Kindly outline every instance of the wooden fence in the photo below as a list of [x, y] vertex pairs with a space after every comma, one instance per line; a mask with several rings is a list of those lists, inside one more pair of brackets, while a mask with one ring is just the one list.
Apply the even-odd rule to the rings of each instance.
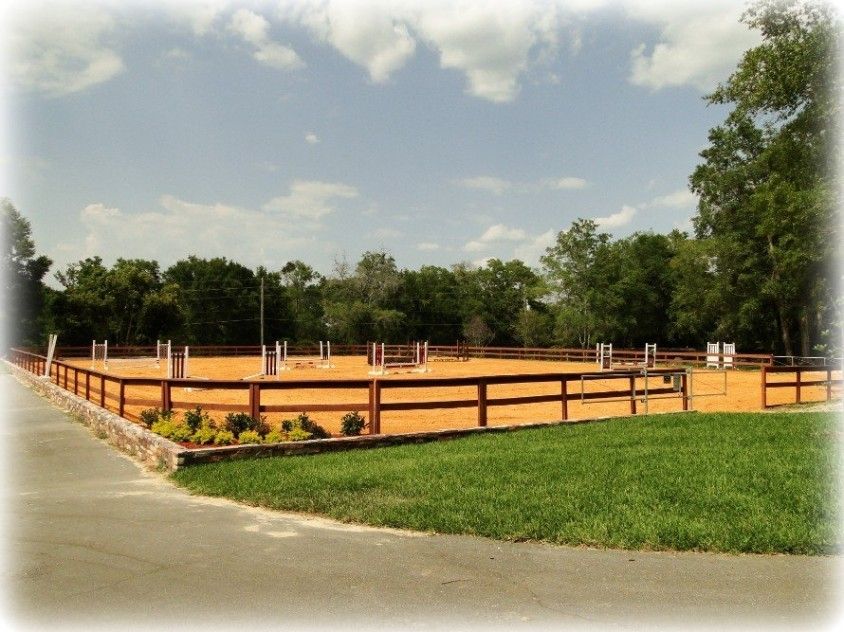
[[[487, 426], [489, 407], [555, 402], [560, 404], [560, 420], [569, 420], [568, 405], [571, 400], [629, 401], [630, 413], [637, 414], [637, 402], [645, 393], [635, 385], [640, 371], [571, 372], [539, 374], [482, 376], [446, 378], [357, 379], [272, 381], [139, 378], [113, 376], [97, 370], [73, 366], [61, 361], [53, 361], [48, 378], [60, 387], [129, 419], [135, 417], [127, 414], [127, 406], [156, 407], [164, 410], [193, 408], [198, 404], [175, 399], [173, 389], [235, 390], [245, 394], [244, 403], [199, 403], [206, 411], [245, 412], [254, 417], [271, 412], [369, 411], [369, 433], [381, 434], [381, 413], [387, 411], [424, 411], [438, 409], [476, 408], [478, 426]], [[262, 404], [262, 393], [274, 391], [298, 391], [307, 389], [331, 389], [348, 391], [354, 394], [346, 402], [332, 403], [309, 401], [281, 404]], [[673, 369], [649, 369], [648, 376], [680, 376], [679, 390], [673, 386], [647, 389], [647, 396], [677, 395], [683, 410], [689, 410], [689, 396], [687, 374]], [[488, 397], [488, 389], [491, 385], [556, 384], [556, 393], [513, 397]], [[13, 348], [8, 356], [12, 363], [38, 375], [43, 375], [46, 361], [44, 356]], [[432, 388], [474, 386], [475, 396], [461, 399], [426, 401], [424, 390]], [[570, 386], [590, 379], [622, 382], [622, 389], [586, 392], [578, 391]], [[397, 389], [410, 389], [422, 391], [417, 402], [384, 402], [384, 393]], [[160, 395], [156, 397], [132, 397], [130, 391], [140, 387], [153, 387]]]
[[[798, 404], [821, 401], [831, 401], [833, 397], [833, 386], [839, 386], [844, 382], [841, 378], [833, 379], [833, 373], [841, 374], [841, 367], [831, 367], [763, 366], [761, 372], [761, 401], [763, 409], [772, 406], [768, 402], [768, 390], [773, 389], [780, 389], [785, 388], [794, 389], [795, 395], [794, 403]], [[813, 397], [807, 401], [804, 388], [823, 387], [824, 398]], [[794, 379], [785, 381], [772, 381], [768, 379], [770, 375], [794, 374]], [[825, 379], [807, 379], [803, 376], [807, 374], [825, 374]]]
[[[428, 352], [429, 359], [444, 358], [485, 358], [539, 360], [562, 362], [596, 362], [595, 348], [533, 348], [511, 347], [475, 347], [460, 345], [429, 345]], [[261, 345], [203, 345], [190, 347], [191, 356], [200, 357], [260, 356]], [[656, 364], [667, 365], [705, 365], [714, 354], [701, 351], [657, 349]], [[115, 345], [109, 347], [109, 355], [113, 357], [155, 357], [157, 346], [125, 346]], [[769, 354], [740, 353], [731, 355], [733, 366], [773, 366], [775, 357]], [[644, 349], [613, 349], [613, 359], [616, 364], [635, 364], [644, 362]], [[369, 345], [331, 343], [332, 356], [366, 356]], [[56, 348], [57, 359], [68, 358], [90, 357], [91, 346], [66, 346]], [[319, 354], [319, 344], [304, 345], [288, 345], [288, 354], [302, 356]], [[407, 348], [407, 344], [386, 344], [385, 349], [386, 355], [396, 355]], [[720, 354], [719, 359], [723, 361], [724, 355]], [[32, 353], [42, 351], [29, 349]]]

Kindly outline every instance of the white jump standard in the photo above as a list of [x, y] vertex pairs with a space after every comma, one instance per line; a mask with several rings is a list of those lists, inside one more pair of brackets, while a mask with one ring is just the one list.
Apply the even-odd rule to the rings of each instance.
[[331, 362], [331, 345], [330, 341], [319, 341], [319, 356], [289, 356], [288, 353], [287, 341], [284, 341], [282, 349], [279, 364], [280, 370], [289, 370], [299, 368], [315, 368], [330, 369], [335, 367]]
[[612, 351], [613, 347], [612, 343], [600, 343], [596, 345], [596, 359], [599, 370], [612, 370], [612, 357], [613, 353]]
[[384, 343], [372, 343], [372, 354], [371, 356], [373, 369], [368, 373], [371, 375], [384, 375], [388, 374], [388, 369], [406, 369], [410, 372], [415, 372], [424, 373], [429, 371], [427, 364], [428, 360], [428, 341], [423, 343], [417, 342], [411, 346], [409, 355], [393, 356], [386, 356]]
[[268, 352], [267, 345], [262, 345], [261, 358], [261, 363], [259, 372], [248, 376], [242, 379], [249, 379], [267, 376], [279, 378], [282, 362], [282, 348], [280, 342], [276, 341], [274, 348]]

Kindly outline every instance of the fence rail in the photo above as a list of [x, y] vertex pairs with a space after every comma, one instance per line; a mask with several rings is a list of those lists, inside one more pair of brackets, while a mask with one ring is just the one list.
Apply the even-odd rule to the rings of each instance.
[[[777, 366], [763, 366], [761, 372], [761, 401], [763, 409], [771, 406], [768, 402], [768, 390], [782, 388], [793, 388], [795, 392], [795, 404], [808, 403], [804, 397], [803, 388], [821, 386], [825, 387], [825, 401], [829, 402], [833, 399], [832, 386], [840, 386], [844, 381], [840, 379], [833, 379], [833, 371], [840, 371], [840, 368], [831, 367]], [[769, 381], [769, 375], [794, 374], [794, 380], [782, 381]], [[804, 373], [826, 374], [825, 379], [804, 379]], [[820, 401], [815, 398], [810, 401]]]
[[[428, 345], [429, 358], [485, 358], [539, 360], [590, 363], [596, 361], [595, 348], [540, 348], [518, 347], [486, 347], [468, 346], [461, 343], [456, 345]], [[718, 355], [721, 362], [730, 357], [734, 366], [772, 366], [793, 356], [774, 356], [769, 354], [741, 353], [730, 355], [710, 353], [685, 349], [657, 349], [656, 360], [657, 364], [687, 364], [691, 365], [706, 364], [713, 355]], [[261, 355], [261, 345], [203, 345], [191, 347], [191, 355], [195, 357], [219, 356], [223, 357]], [[114, 358], [156, 356], [156, 345], [148, 346], [113, 345], [109, 347], [109, 354]], [[621, 364], [644, 363], [644, 349], [614, 349], [613, 358]], [[350, 355], [367, 355], [370, 345], [332, 343], [332, 354], [337, 356]], [[66, 346], [56, 348], [57, 359], [91, 357], [91, 346]], [[319, 344], [288, 345], [288, 354], [293, 355], [319, 355]], [[407, 349], [407, 344], [387, 344], [384, 351], [389, 355], [398, 354]]]
[[[275, 412], [328, 411], [347, 412], [355, 410], [368, 410], [371, 434], [381, 434], [381, 413], [385, 411], [423, 411], [435, 409], [476, 408], [478, 425], [482, 427], [488, 424], [488, 407], [518, 405], [545, 402], [560, 402], [560, 420], [569, 420], [568, 402], [581, 399], [619, 401], [620, 396], [629, 401], [631, 415], [637, 412], [637, 401], [646, 393], [635, 385], [640, 373], [632, 371], [586, 372], [455, 377], [451, 378], [429, 377], [386, 379], [373, 378], [357, 379], [270, 381], [248, 380], [209, 380], [193, 378], [173, 379], [118, 377], [96, 370], [73, 366], [61, 361], [53, 361], [47, 378], [67, 390], [129, 419], [136, 418], [127, 413], [126, 406], [158, 407], [164, 410], [192, 408], [197, 403], [174, 399], [173, 388], [194, 389], [234, 390], [246, 395], [244, 403], [201, 403], [202, 409], [232, 412], [245, 412], [256, 418], [262, 413]], [[320, 390], [321, 388], [353, 392], [348, 401], [336, 403], [309, 401], [281, 404], [262, 403], [262, 393], [283, 391]], [[443, 387], [474, 387], [475, 396], [448, 400], [426, 400], [423, 396], [414, 401], [384, 401], [384, 394], [399, 389], [422, 390]], [[505, 384], [554, 384], [558, 387], [553, 394], [533, 395], [514, 397], [490, 397], [488, 387]], [[11, 349], [9, 356], [11, 363], [38, 375], [44, 375], [46, 363], [45, 356], [18, 349]], [[583, 393], [569, 387], [580, 382], [584, 377], [626, 382], [622, 390], [606, 390]], [[689, 408], [689, 393], [687, 375], [683, 371], [680, 392], [672, 388], [651, 388], [646, 391], [650, 395], [673, 393], [680, 399], [683, 411]], [[160, 389], [158, 398], [127, 396], [127, 390], [139, 387], [154, 387]], [[648, 369], [648, 376], [677, 375], [678, 369]], [[115, 393], [108, 393], [107, 385], [116, 385]]]

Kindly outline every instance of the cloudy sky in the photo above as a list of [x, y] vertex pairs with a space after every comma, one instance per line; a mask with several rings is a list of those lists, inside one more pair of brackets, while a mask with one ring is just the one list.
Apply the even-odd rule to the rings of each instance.
[[188, 255], [228, 257], [252, 267], [276, 268], [297, 257], [329, 274], [336, 259], [355, 263], [363, 251], [386, 248], [402, 267], [519, 258], [533, 266], [558, 232], [577, 218], [591, 218], [616, 237], [643, 230], [687, 229], [696, 203], [686, 186], [710, 128], [725, 118], [726, 109], [706, 105], [702, 96], [727, 77], [744, 51], [759, 41], [738, 19], [745, 6], [739, 2], [489, 0], [241, 2], [40, 2], [4, 4], [2, 191], [31, 222], [38, 250], [55, 260], [54, 271], [86, 256], [152, 258], [166, 266]]

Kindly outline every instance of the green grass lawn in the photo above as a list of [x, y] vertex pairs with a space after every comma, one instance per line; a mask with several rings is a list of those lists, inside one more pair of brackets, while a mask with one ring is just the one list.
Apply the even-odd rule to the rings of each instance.
[[607, 422], [482, 435], [444, 442], [308, 456], [242, 460], [190, 467], [173, 474], [174, 481], [195, 493], [224, 497], [269, 508], [317, 513], [346, 521], [435, 532], [474, 534], [509, 540], [540, 540], [564, 544], [627, 548], [822, 554], [840, 552], [838, 478], [840, 429], [836, 413], [696, 414], [628, 418]]

